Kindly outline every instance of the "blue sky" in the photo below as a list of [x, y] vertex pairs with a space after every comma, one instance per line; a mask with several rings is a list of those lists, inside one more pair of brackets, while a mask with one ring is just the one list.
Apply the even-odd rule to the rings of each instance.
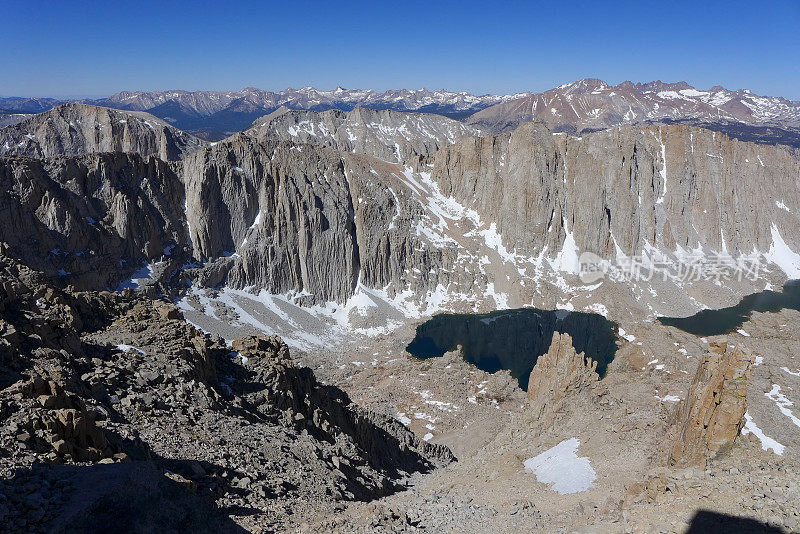
[[800, 100], [800, 1], [748, 2], [681, 1], [597, 2], [366, 2], [190, 2], [168, 1], [105, 2], [5, 0], [2, 9], [4, 22], [0, 38], [0, 96], [104, 96], [120, 90], [211, 89], [240, 89], [249, 85], [272, 90], [310, 85], [325, 89], [336, 87], [384, 89], [422, 87], [488, 93], [539, 91], [581, 78], [596, 77], [613, 84], [623, 81], [684, 80], [702, 89], [716, 84]]

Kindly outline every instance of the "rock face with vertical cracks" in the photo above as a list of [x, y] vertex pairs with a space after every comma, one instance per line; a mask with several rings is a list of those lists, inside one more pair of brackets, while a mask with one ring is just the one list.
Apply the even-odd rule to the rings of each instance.
[[[800, 161], [782, 148], [741, 142], [704, 129], [676, 125], [624, 127], [575, 137], [550, 133], [542, 124], [530, 123], [509, 134], [492, 137], [464, 137], [428, 156], [434, 163], [430, 177], [442, 193], [478, 214], [485, 227], [493, 223], [506, 249], [527, 258], [551, 258], [568, 247], [608, 257], [639, 254], [653, 247], [674, 253], [699, 249], [736, 254], [769, 251], [778, 237], [794, 250], [800, 247], [800, 228], [796, 213], [800, 212]], [[452, 241], [431, 239], [425, 199], [419, 203], [403, 176], [411, 168], [381, 160], [390, 156], [377, 149], [339, 142], [347, 123], [301, 115], [284, 113], [263, 121], [267, 125], [253, 130], [259, 139], [242, 134], [184, 159], [189, 231], [197, 258], [213, 258], [236, 252], [214, 276], [236, 287], [252, 286], [278, 292], [312, 292], [314, 300], [345, 300], [355, 289], [357, 280], [370, 287], [408, 289], [420, 296], [441, 286], [457, 292], [480, 286], [481, 269], [467, 269], [456, 261], [463, 249]], [[269, 131], [280, 126], [284, 134]]]
[[554, 332], [548, 352], [539, 358], [531, 373], [528, 387], [526, 411], [540, 430], [549, 428], [565, 409], [565, 404], [568, 399], [572, 402], [574, 396], [582, 392], [596, 388], [599, 378], [596, 370], [597, 362], [585, 357], [583, 353], [576, 353], [570, 334]]
[[641, 253], [648, 245], [673, 251], [694, 249], [700, 244], [708, 251], [727, 251], [734, 255], [768, 250], [773, 242], [772, 224], [794, 251], [800, 246], [800, 230], [794, 206], [800, 204], [800, 161], [784, 147], [742, 142], [705, 129], [675, 125], [625, 126], [575, 137], [550, 132], [542, 123], [528, 123], [505, 135], [465, 138], [437, 153], [433, 175], [443, 193], [476, 210], [483, 220], [494, 221], [508, 248], [516, 247], [517, 253], [534, 256], [546, 246], [549, 253], [561, 250], [570, 235], [578, 249], [613, 258], [617, 250], [630, 256]]
[[[639, 254], [653, 247], [674, 253], [698, 250], [748, 254], [783, 247], [800, 250], [800, 162], [783, 148], [736, 141], [711, 131], [678, 125], [625, 127], [574, 137], [552, 133], [539, 124], [526, 124], [511, 133], [493, 137], [465, 137], [445, 124], [429, 124], [426, 117], [358, 110], [347, 114], [279, 114], [266, 121], [266, 126], [195, 151], [176, 163], [130, 153], [63, 156], [36, 161], [18, 157], [0, 158], [0, 206], [11, 222], [0, 229], [0, 238], [12, 245], [14, 255], [68, 284], [97, 289], [112, 288], [144, 264], [162, 260], [168, 247], [184, 248], [204, 264], [192, 274], [199, 283], [303, 295], [302, 302], [347, 301], [359, 284], [425, 300], [432, 294], [476, 294], [495, 281], [499, 263], [487, 270], [490, 248], [503, 249], [499, 262], [525, 261], [513, 267], [525, 277], [553, 265], [559, 252], [590, 251], [605, 257]], [[358, 145], [346, 132], [375, 141]], [[166, 270], [173, 273], [184, 264], [176, 262]], [[397, 146], [404, 161], [396, 163]]]
[[401, 284], [407, 271], [414, 267], [426, 273], [442, 265], [441, 251], [423, 246], [412, 225], [421, 217], [422, 207], [409, 201], [409, 195], [398, 183], [402, 168], [361, 154], [345, 154], [324, 147], [267, 141], [261, 143], [243, 134], [208, 149], [196, 152], [184, 160], [183, 173], [186, 190], [186, 220], [195, 258], [199, 260], [223, 258], [224, 267], [217, 272], [216, 281], [240, 288], [253, 286], [277, 293], [292, 291], [307, 293], [311, 302], [330, 300], [343, 302], [353, 293], [359, 280], [369, 287], [383, 287], [393, 282]]
[[747, 393], [753, 356], [729, 344], [713, 346], [700, 363], [686, 398], [677, 409], [675, 425], [672, 432], [676, 440], [669, 451], [668, 464], [677, 467], [698, 466], [705, 467], [708, 460], [729, 450], [743, 425], [743, 417], [747, 407]]
[[353, 292], [358, 276], [360, 262], [356, 243], [353, 202], [342, 160], [335, 152], [308, 146], [294, 147], [288, 144], [261, 144], [241, 134], [235, 140], [192, 155], [184, 161], [186, 189], [186, 216], [195, 258], [200, 259], [230, 256], [235, 252], [240, 256], [232, 261], [226, 281], [236, 287], [256, 286], [280, 293], [296, 290], [343, 301]]

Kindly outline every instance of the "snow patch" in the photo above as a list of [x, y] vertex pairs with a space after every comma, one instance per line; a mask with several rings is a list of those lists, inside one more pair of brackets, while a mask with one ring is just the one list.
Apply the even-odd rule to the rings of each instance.
[[597, 477], [588, 457], [578, 457], [577, 452], [580, 442], [576, 437], [562, 442], [537, 456], [528, 459], [523, 462], [524, 467], [535, 474], [538, 481], [550, 485], [550, 489], [561, 494], [570, 494], [584, 491], [592, 488]]
[[786, 447], [773, 439], [765, 435], [761, 429], [757, 426], [748, 412], [746, 411], [744, 415], [746, 422], [741, 431], [742, 436], [752, 433], [758, 438], [761, 444], [761, 448], [766, 451], [771, 449], [776, 455], [782, 455], [785, 448]]
[[564, 223], [565, 237], [562, 249], [554, 259], [548, 261], [554, 270], [574, 274], [579, 274], [579, 250], [577, 246], [572, 232], [567, 227]]
[[633, 342], [636, 339], [634, 335], [630, 334], [627, 334], [625, 330], [620, 327], [618, 329], [619, 336], [629, 342]]
[[608, 316], [608, 310], [606, 306], [600, 303], [595, 303], [584, 308], [584, 309], [606, 317]]
[[147, 264], [132, 274], [130, 278], [121, 282], [116, 289], [117, 292], [121, 292], [125, 289], [136, 289], [146, 280], [152, 279], [153, 271], [153, 264]]
[[785, 242], [779, 232], [777, 226], [773, 223], [771, 226], [771, 235], [773, 241], [768, 252], [764, 254], [766, 260], [775, 264], [786, 274], [789, 279], [796, 279], [800, 278], [800, 254], [793, 252]]
[[793, 406], [793, 402], [790, 400], [780, 392], [781, 388], [778, 384], [773, 384], [772, 390], [764, 395], [774, 402], [781, 412], [791, 420], [796, 426], [800, 427], [800, 419], [798, 419], [788, 407]]
[[134, 346], [125, 344], [117, 344], [116, 347], [119, 351], [125, 352], [129, 350], [133, 350], [143, 355], [147, 353], [143, 350]]

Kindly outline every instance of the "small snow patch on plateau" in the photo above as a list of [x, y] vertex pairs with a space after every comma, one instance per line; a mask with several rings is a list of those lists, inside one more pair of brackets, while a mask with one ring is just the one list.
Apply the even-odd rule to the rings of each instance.
[[568, 494], [580, 492], [592, 488], [597, 477], [588, 457], [578, 457], [577, 452], [580, 442], [576, 437], [562, 442], [537, 456], [528, 459], [523, 462], [524, 467], [535, 474], [538, 481], [550, 485], [550, 489], [561, 494]]
[[633, 342], [636, 339], [634, 335], [630, 334], [627, 334], [625, 330], [620, 327], [618, 330], [619, 336], [629, 342]]
[[596, 303], [584, 308], [587, 310], [601, 315], [607, 318], [608, 314], [608, 310], [606, 306], [600, 303]]
[[396, 416], [397, 420], [403, 424], [403, 425], [407, 426], [411, 424], [411, 420], [410, 418], [406, 416], [406, 414], [402, 412], [398, 412]]

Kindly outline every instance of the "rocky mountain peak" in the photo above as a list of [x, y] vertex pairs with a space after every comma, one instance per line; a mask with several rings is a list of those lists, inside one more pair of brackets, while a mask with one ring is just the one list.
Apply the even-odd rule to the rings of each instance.
[[162, 120], [143, 112], [126, 112], [103, 107], [73, 102], [61, 105], [41, 114], [33, 116], [19, 123], [0, 130], [0, 155], [21, 155], [40, 158], [61, 155], [75, 155], [99, 152], [133, 152], [143, 155], [156, 155], [166, 161], [177, 160], [204, 145], [202, 141], [169, 125]]
[[659, 80], [638, 84], [634, 87], [643, 92], [648, 91], [653, 91], [657, 92], [662, 91], [677, 91], [695, 88], [683, 81], [677, 82], [663, 82]]
[[322, 112], [310, 111], [289, 111], [285, 105], [274, 112], [256, 120], [246, 134], [258, 139], [276, 139], [335, 147], [342, 152], [355, 152], [372, 155], [385, 161], [404, 162], [414, 157], [431, 154], [442, 147], [454, 143], [465, 136], [476, 135], [478, 131], [457, 121], [433, 114], [417, 114], [403, 113], [390, 110], [375, 110], [363, 107], [357, 107], [348, 112], [332, 110]]
[[[800, 102], [793, 102], [780, 98], [759, 96], [745, 91], [732, 92], [717, 86], [708, 91], [696, 89], [684, 81], [670, 83], [657, 81], [635, 84], [627, 81], [613, 87], [600, 80], [584, 79], [544, 92], [502, 102], [477, 112], [467, 119], [467, 123], [488, 131], [497, 133], [512, 130], [522, 123], [533, 120], [540, 120], [556, 131], [591, 131], [627, 124], [654, 122], [685, 122], [707, 126], [750, 140], [766, 138], [800, 147]], [[768, 132], [766, 128], [781, 128], [780, 132]]]
[[563, 85], [556, 89], [550, 91], [558, 92], [560, 88], [564, 94], [581, 94], [605, 89], [610, 86], [602, 80], [593, 78], [587, 78]]

